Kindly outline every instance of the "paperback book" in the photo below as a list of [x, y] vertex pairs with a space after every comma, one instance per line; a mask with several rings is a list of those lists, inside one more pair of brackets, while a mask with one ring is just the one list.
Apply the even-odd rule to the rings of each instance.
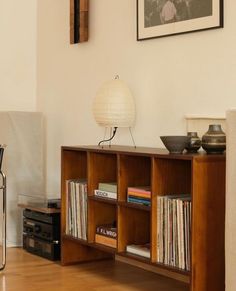
[[147, 243], [142, 245], [140, 244], [135, 244], [127, 245], [126, 250], [127, 252], [137, 255], [147, 258], [150, 258], [150, 243]]
[[94, 191], [94, 195], [100, 197], [112, 199], [117, 199], [117, 193], [113, 192], [104, 191], [97, 189], [95, 190]]
[[151, 195], [150, 186], [142, 186], [138, 187], [128, 187], [127, 192], [127, 202], [141, 204], [146, 206], [150, 206], [151, 204]]
[[114, 223], [112, 224], [98, 225], [96, 228], [96, 233], [102, 235], [116, 239], [117, 237], [117, 230], [116, 223]]
[[117, 193], [117, 183], [113, 182], [109, 182], [111, 183], [99, 183], [98, 185], [98, 189], [102, 191], [113, 192], [113, 193]]

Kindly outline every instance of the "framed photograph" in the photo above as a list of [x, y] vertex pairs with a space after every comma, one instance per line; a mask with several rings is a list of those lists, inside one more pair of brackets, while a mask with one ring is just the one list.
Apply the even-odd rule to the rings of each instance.
[[223, 27], [223, 0], [137, 0], [137, 40], [142, 40], [178, 34]]

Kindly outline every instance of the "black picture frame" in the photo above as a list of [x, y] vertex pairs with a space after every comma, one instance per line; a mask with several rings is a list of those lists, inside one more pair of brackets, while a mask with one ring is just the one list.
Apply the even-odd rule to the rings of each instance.
[[224, 5], [223, 0], [137, 0], [136, 4], [137, 6], [137, 41], [182, 34], [218, 28], [223, 28], [223, 9]]

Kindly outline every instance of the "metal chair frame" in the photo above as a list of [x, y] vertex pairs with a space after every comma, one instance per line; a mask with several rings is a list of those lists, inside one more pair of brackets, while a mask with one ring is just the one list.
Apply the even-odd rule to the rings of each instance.
[[2, 171], [1, 169], [3, 156], [4, 150], [5, 145], [0, 145], [0, 175], [2, 179], [2, 183], [0, 187], [0, 200], [2, 203], [2, 223], [1, 221], [2, 227], [2, 241], [0, 242], [2, 246], [2, 260], [0, 263], [0, 271], [4, 269], [6, 265], [6, 187], [7, 189], [6, 180], [6, 176]]

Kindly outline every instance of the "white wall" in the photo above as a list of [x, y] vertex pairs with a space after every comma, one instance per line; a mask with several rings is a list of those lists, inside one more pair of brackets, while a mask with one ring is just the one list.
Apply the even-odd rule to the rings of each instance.
[[[19, 139], [23, 140], [27, 143], [27, 139], [24, 135], [28, 128], [27, 125], [18, 135], [13, 122], [5, 122], [8, 120], [4, 116], [9, 115], [3, 111], [36, 111], [36, 55], [37, 37], [36, 33], [37, 15], [36, 10], [37, 6], [36, 0], [0, 0], [0, 36], [1, 40], [0, 59], [0, 115], [1, 119], [0, 136], [1, 136], [0, 143], [8, 143], [4, 156], [4, 163], [10, 165], [16, 161], [12, 155], [14, 146], [16, 150], [20, 148]], [[15, 176], [14, 171], [4, 168], [7, 174], [7, 230], [7, 235], [8, 245], [18, 245], [22, 237], [22, 230], [21, 226], [22, 222], [17, 205], [17, 196], [19, 193], [17, 186], [22, 178], [22, 172]], [[22, 168], [22, 164], [25, 171], [30, 168], [25, 167], [24, 155], [19, 156], [21, 158], [14, 170]], [[34, 123], [28, 125], [35, 129]], [[18, 144], [14, 143], [18, 138]], [[30, 178], [33, 178], [32, 171]], [[27, 176], [26, 171], [23, 176]]]
[[0, 110], [15, 111], [15, 110], [24, 111], [34, 111], [36, 108], [36, 22], [36, 0], [0, 0], [0, 26], [1, 50], [0, 57]]
[[[159, 135], [184, 133], [185, 129], [184, 114], [190, 114], [217, 115], [224, 116], [225, 110], [236, 105], [235, 91], [236, 69], [236, 19], [235, 15], [236, 7], [236, 0], [225, 1], [225, 28], [136, 42], [136, 0], [90, 0], [90, 38], [88, 43], [69, 45], [69, 0], [39, 0], [38, 5], [38, 101], [37, 108], [45, 113], [47, 120], [47, 162], [48, 192], [57, 194], [60, 190], [60, 145], [95, 144], [103, 137], [103, 129], [98, 127], [93, 118], [91, 108], [93, 98], [98, 88], [103, 82], [113, 78], [117, 74], [129, 85], [135, 97], [137, 110], [137, 119], [133, 132], [137, 145], [143, 145], [156, 147], [161, 146]], [[121, 130], [114, 142], [122, 144], [132, 144], [126, 130]]]

